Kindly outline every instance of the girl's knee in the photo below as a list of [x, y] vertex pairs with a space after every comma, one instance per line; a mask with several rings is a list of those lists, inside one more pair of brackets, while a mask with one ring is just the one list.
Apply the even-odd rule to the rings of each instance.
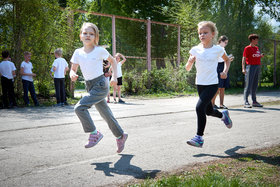
[[82, 110], [82, 106], [80, 104], [76, 104], [74, 108], [75, 113], [80, 113]]

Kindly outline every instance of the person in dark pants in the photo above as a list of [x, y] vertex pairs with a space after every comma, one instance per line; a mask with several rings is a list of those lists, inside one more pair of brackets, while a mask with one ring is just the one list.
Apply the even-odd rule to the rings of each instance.
[[218, 89], [218, 79], [217, 72], [218, 60], [221, 56], [225, 62], [225, 66], [223, 72], [219, 73], [222, 79], [226, 79], [230, 64], [230, 61], [223, 48], [214, 44], [218, 33], [216, 26], [213, 22], [209, 21], [203, 21], [198, 24], [198, 33], [200, 41], [201, 41], [199, 45], [192, 47], [190, 51], [190, 56], [187, 63], [185, 67], [187, 71], [191, 70], [195, 61], [196, 71], [196, 83], [199, 96], [199, 99], [196, 106], [197, 122], [197, 132], [195, 136], [191, 139], [187, 141], [187, 144], [197, 147], [202, 147], [204, 143], [203, 137], [206, 124], [206, 116], [213, 116], [219, 118], [223, 121], [227, 128], [232, 128], [232, 122], [229, 116], [228, 109], [221, 112], [213, 108], [211, 101]]
[[[242, 72], [245, 76], [244, 100], [244, 108], [258, 107], [262, 107], [264, 106], [259, 103], [258, 104], [256, 97], [256, 93], [258, 85], [259, 76], [261, 68], [261, 58], [265, 56], [264, 55], [263, 53], [262, 55], [257, 46], [259, 40], [259, 36], [256, 34], [250, 34], [248, 38], [250, 42], [250, 45], [246, 46], [244, 49], [242, 61]], [[251, 92], [252, 102], [253, 100], [252, 107], [248, 101], [248, 97]], [[247, 65], [245, 69], [245, 61]]]
[[2, 89], [3, 97], [3, 102], [4, 108], [12, 108], [17, 106], [15, 98], [14, 89], [14, 84], [13, 82], [16, 75], [15, 70], [16, 72], [16, 68], [13, 62], [10, 61], [9, 51], [3, 51], [2, 54], [3, 61], [0, 64], [0, 72]]
[[56, 59], [54, 61], [52, 67], [51, 72], [54, 72], [54, 80], [56, 95], [57, 104], [54, 106], [64, 106], [65, 103], [66, 105], [66, 101], [65, 82], [65, 75], [66, 73], [69, 69], [67, 61], [63, 58], [62, 57], [62, 50], [63, 49], [59, 48], [55, 50], [54, 54]]
[[24, 101], [26, 106], [28, 106], [30, 105], [28, 96], [28, 92], [30, 92], [30, 94], [34, 103], [35, 106], [39, 106], [39, 103], [37, 99], [34, 86], [33, 79], [36, 75], [36, 74], [32, 72], [33, 67], [31, 62], [30, 61], [31, 57], [31, 53], [26, 51], [25, 53], [24, 51], [24, 59], [25, 59], [21, 64], [20, 74], [22, 75], [22, 79], [24, 94]]

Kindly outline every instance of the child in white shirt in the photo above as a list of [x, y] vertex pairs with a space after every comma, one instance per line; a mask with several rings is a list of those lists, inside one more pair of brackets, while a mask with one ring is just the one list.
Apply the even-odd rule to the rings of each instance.
[[35, 89], [33, 81], [33, 77], [37, 76], [36, 75], [36, 74], [32, 72], [33, 67], [31, 62], [30, 61], [31, 57], [31, 53], [26, 51], [25, 53], [24, 51], [24, 59], [25, 59], [21, 64], [20, 74], [22, 75], [22, 80], [24, 92], [24, 101], [26, 106], [29, 106], [29, 103], [28, 92], [30, 92], [31, 96], [35, 106], [39, 106], [39, 104], [36, 96]]
[[13, 81], [16, 74], [15, 72], [16, 68], [14, 64], [14, 63], [9, 60], [10, 59], [9, 52], [7, 51], [3, 51], [2, 54], [3, 61], [0, 64], [0, 72], [2, 89], [3, 97], [3, 102], [4, 108], [10, 108], [15, 107], [17, 106], [15, 98], [14, 89], [14, 85]]
[[63, 49], [59, 48], [55, 50], [54, 54], [56, 58], [53, 63], [51, 71], [54, 72], [54, 81], [56, 94], [56, 98], [57, 102], [56, 106], [64, 106], [64, 105], [66, 102], [65, 82], [65, 75], [66, 73], [69, 69], [67, 61], [63, 58], [62, 57], [62, 50]]
[[115, 135], [117, 143], [117, 154], [123, 151], [128, 134], [123, 132], [122, 128], [121, 128], [116, 120], [107, 104], [105, 99], [109, 91], [109, 87], [108, 82], [105, 77], [103, 73], [103, 60], [108, 60], [111, 64], [113, 72], [111, 83], [114, 86], [117, 82], [117, 77], [116, 73], [117, 65], [115, 59], [109, 54], [107, 50], [100, 46], [98, 46], [99, 36], [99, 32], [97, 26], [91, 23], [84, 23], [80, 31], [80, 39], [83, 43], [83, 47], [75, 50], [75, 51], [71, 59], [72, 66], [70, 72], [70, 77], [72, 81], [76, 81], [78, 77], [76, 73], [80, 65], [80, 67], [86, 84], [86, 88], [89, 94], [88, 96], [84, 96], [76, 105], [74, 109], [81, 122], [85, 132], [90, 133], [88, 142], [85, 146], [85, 148], [89, 148], [95, 146], [103, 137], [102, 133], [97, 130], [87, 109], [91, 108], [93, 104], [99, 112], [102, 117], [104, 118], [113, 134]]
[[217, 36], [218, 32], [216, 26], [213, 22], [209, 21], [203, 21], [198, 24], [198, 33], [201, 43], [190, 50], [190, 56], [186, 65], [186, 70], [190, 71], [192, 67], [194, 62], [196, 62], [195, 64], [197, 73], [196, 74], [196, 83], [199, 96], [198, 102], [196, 106], [197, 120], [197, 125], [198, 127], [196, 136], [187, 142], [190, 145], [198, 147], [202, 147], [204, 142], [203, 138], [202, 138], [206, 124], [206, 115], [210, 115], [216, 117], [221, 118], [225, 124], [227, 128], [232, 128], [232, 122], [226, 109], [221, 114], [217, 109], [213, 109], [213, 104], [212, 106], [211, 100], [216, 93], [218, 89], [218, 83], [217, 68], [219, 56], [223, 58], [225, 62], [225, 66], [224, 71], [220, 73], [221, 78], [226, 79], [230, 64], [230, 61], [222, 47], [214, 45], [214, 41]]

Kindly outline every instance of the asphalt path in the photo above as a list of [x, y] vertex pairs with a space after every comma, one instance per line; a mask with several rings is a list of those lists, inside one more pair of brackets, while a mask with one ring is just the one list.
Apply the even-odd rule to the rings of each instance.
[[116, 141], [113, 135], [94, 107], [90, 111], [98, 130], [102, 132], [104, 137], [97, 146], [89, 149], [84, 148], [88, 135], [84, 133], [81, 125], [73, 110], [73, 106], [57, 107], [36, 107], [20, 108], [9, 110], [0, 110], [0, 186], [95, 186], [120, 186], [134, 179], [153, 178], [159, 173], [173, 171], [190, 164], [228, 157], [243, 151], [280, 144], [280, 92], [264, 92], [256, 94], [259, 102], [264, 103], [264, 108], [243, 108], [243, 95], [225, 95], [225, 103], [228, 107], [233, 123], [233, 129], [227, 129], [219, 118], [207, 117], [207, 124], [204, 137], [205, 141], [203, 148], [197, 148], [187, 145], [186, 141], [194, 136], [196, 132], [196, 118], [195, 107], [198, 97], [194, 96], [163, 99], [125, 99], [126, 104], [108, 104], [122, 127], [129, 135], [125, 149], [121, 154], [116, 154]]

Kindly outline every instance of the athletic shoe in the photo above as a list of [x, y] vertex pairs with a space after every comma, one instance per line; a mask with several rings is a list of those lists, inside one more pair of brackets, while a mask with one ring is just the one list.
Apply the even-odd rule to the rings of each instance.
[[89, 135], [88, 144], [85, 145], [85, 148], [90, 148], [96, 145], [103, 137], [103, 136], [98, 130], [96, 134], [91, 134]]
[[224, 105], [220, 105], [220, 107], [218, 108], [223, 109], [229, 109]]
[[213, 107], [214, 109], [218, 109], [220, 108], [216, 105], [214, 105]]
[[187, 141], [187, 145], [188, 143], [189, 145], [202, 148], [204, 141], [202, 137], [197, 135], [196, 136], [192, 138], [192, 139]]
[[222, 110], [223, 118], [222, 116], [222, 121], [223, 121], [227, 128], [232, 128], [232, 122], [230, 118], [228, 110], [224, 110], [223, 112]]
[[116, 139], [117, 143], [117, 148], [118, 146], [117, 153], [121, 153], [123, 150], [125, 146], [125, 143], [128, 137], [128, 134], [127, 133], [123, 133], [122, 137], [120, 139]]
[[244, 107], [245, 108], [252, 108], [252, 106], [248, 103], [250, 102], [245, 102]]
[[117, 102], [115, 98], [113, 102], [115, 104], [117, 104]]
[[263, 107], [263, 105], [261, 105], [261, 104], [257, 102], [253, 102], [252, 106], [255, 107]]
[[119, 103], [124, 103], [126, 102], [121, 99], [119, 99]]

